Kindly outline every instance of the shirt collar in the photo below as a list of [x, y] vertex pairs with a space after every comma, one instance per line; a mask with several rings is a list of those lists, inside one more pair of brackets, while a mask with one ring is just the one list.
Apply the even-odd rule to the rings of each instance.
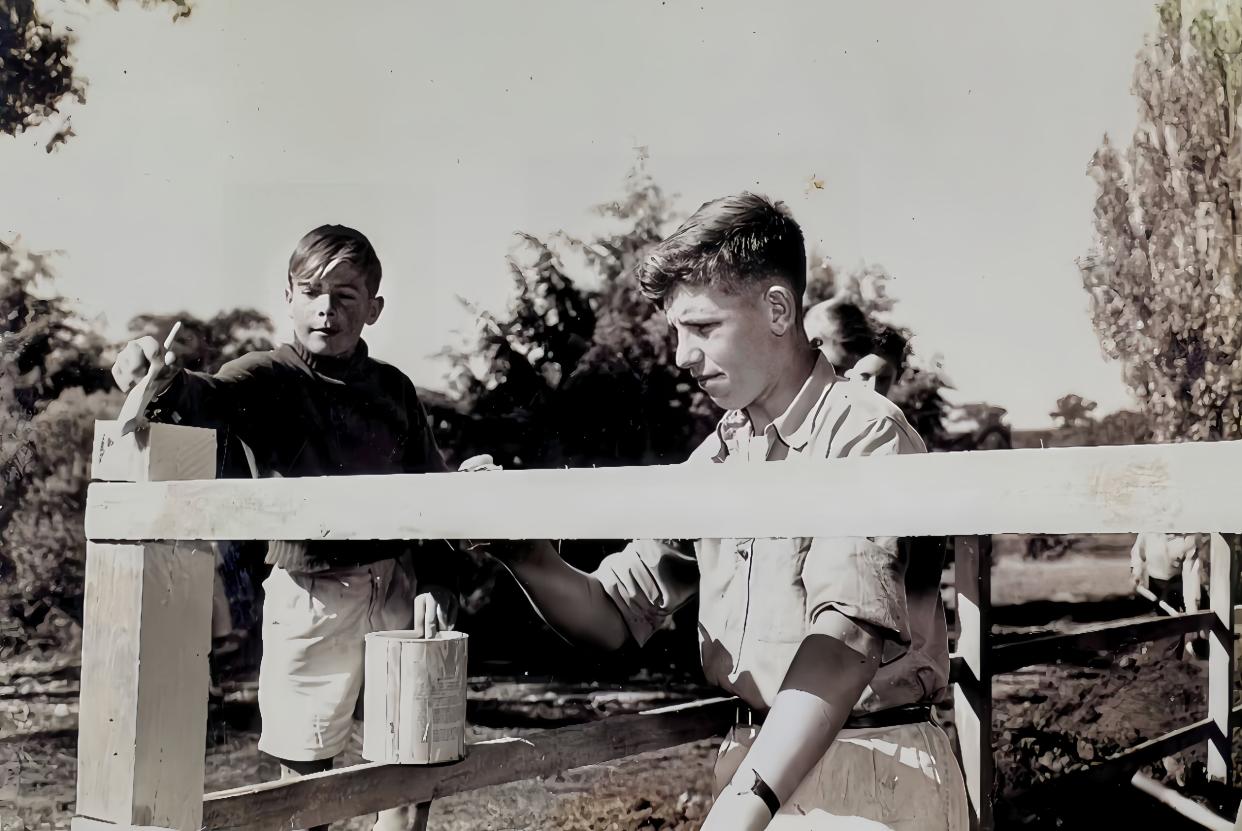
[[[782, 442], [795, 451], [801, 451], [809, 443], [828, 392], [838, 380], [834, 367], [822, 350], [817, 350], [816, 360], [811, 372], [798, 393], [784, 412], [773, 421], [772, 427]], [[722, 445], [713, 459], [720, 462], [737, 451], [739, 440], [752, 438], [753, 434], [753, 425], [748, 415], [742, 410], [733, 410], [726, 413], [717, 426], [716, 433]]]
[[835, 369], [825, 354], [819, 350], [811, 373], [796, 396], [784, 412], [773, 421], [773, 427], [780, 438], [791, 450], [800, 451], [809, 443], [820, 410], [828, 392], [837, 380]]

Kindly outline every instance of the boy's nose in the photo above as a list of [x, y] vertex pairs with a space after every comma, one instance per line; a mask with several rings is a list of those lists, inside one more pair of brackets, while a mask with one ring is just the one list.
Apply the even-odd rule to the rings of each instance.
[[689, 345], [683, 340], [679, 340], [676, 347], [675, 354], [675, 361], [678, 367], [684, 370], [690, 369], [699, 364], [703, 361], [703, 355], [702, 350], [695, 346]]

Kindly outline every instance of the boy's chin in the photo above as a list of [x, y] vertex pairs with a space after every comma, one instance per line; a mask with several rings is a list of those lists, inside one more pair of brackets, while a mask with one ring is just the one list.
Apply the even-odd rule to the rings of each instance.
[[351, 338], [343, 335], [327, 336], [317, 332], [311, 332], [304, 335], [299, 335], [298, 340], [309, 353], [319, 357], [344, 357], [352, 354], [357, 347], [360, 338]]

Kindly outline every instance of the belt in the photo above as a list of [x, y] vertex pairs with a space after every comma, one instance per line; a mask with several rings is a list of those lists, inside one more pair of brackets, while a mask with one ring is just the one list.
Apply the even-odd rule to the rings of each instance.
[[[843, 729], [859, 729], [885, 727], [931, 722], [931, 706], [924, 704], [913, 704], [895, 707], [875, 712], [860, 714], [852, 714], [843, 725]], [[767, 710], [755, 710], [744, 704], [738, 704], [736, 720], [736, 724], [760, 726], [766, 721]]]

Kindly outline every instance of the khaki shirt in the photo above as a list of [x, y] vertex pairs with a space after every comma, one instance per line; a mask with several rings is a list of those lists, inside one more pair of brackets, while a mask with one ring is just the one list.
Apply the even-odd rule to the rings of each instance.
[[[867, 629], [885, 639], [881, 667], [853, 711], [863, 713], [939, 699], [948, 688], [947, 630], [939, 590], [943, 548], [921, 542], [915, 569], [906, 569], [913, 545], [891, 538], [826, 538], [639, 540], [605, 559], [594, 574], [619, 607], [632, 635], [641, 644], [668, 621], [670, 615], [695, 594], [699, 595], [699, 641], [706, 678], [760, 710], [770, 708], [800, 644], [815, 623], [826, 623], [846, 645], [857, 646]], [[688, 463], [749, 464], [768, 462], [811, 463], [833, 458], [925, 452], [924, 444], [894, 404], [862, 385], [840, 379], [822, 353], [807, 381], [786, 412], [757, 437], [743, 411], [726, 413], [713, 436], [693, 453]], [[655, 596], [627, 586], [655, 585]], [[925, 553], [935, 548], [935, 564]]]

